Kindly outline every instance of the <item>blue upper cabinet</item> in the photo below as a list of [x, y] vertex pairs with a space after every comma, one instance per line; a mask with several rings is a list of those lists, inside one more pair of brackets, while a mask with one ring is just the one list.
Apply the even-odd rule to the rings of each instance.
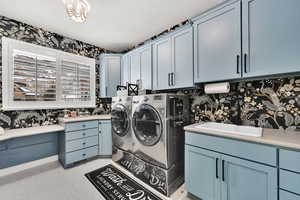
[[193, 58], [193, 31], [192, 27], [188, 27], [190, 28], [183, 30], [172, 36], [172, 40], [173, 46], [172, 44], [173, 54], [173, 71], [170, 78], [171, 78], [172, 87], [177, 88], [182, 88], [193, 87], [194, 83], [193, 76], [193, 65], [194, 67]]
[[122, 75], [122, 82], [123, 86], [128, 84], [126, 83], [139, 84], [141, 90], [142, 89], [152, 89], [152, 48], [150, 44], [147, 44], [131, 51], [123, 56]]
[[131, 74], [130, 72], [131, 76], [131, 83], [133, 84], [137, 84], [140, 80], [140, 59], [139, 52], [134, 52], [130, 54], [130, 58]]
[[121, 55], [117, 54], [102, 54], [100, 57], [100, 85], [100, 96], [103, 97], [113, 97], [117, 95], [117, 86], [121, 84]]
[[224, 4], [194, 19], [194, 64], [195, 62], [194, 71], [194, 76], [195, 82], [208, 82], [226, 80], [241, 78], [241, 5], [241, 1], [232, 1], [229, 3]]
[[141, 48], [139, 52], [140, 56], [140, 66], [141, 64], [140, 72], [141, 70], [140, 76], [140, 80], [141, 88], [144, 89], [152, 89], [152, 49], [151, 45], [147, 45], [146, 47]]
[[130, 60], [130, 56], [127, 54], [122, 56], [121, 74], [121, 83], [123, 86], [127, 86], [127, 84], [131, 82], [131, 73]]
[[277, 169], [274, 167], [267, 166], [228, 156], [223, 155], [222, 158], [222, 194], [222, 200], [255, 200], [253, 199], [262, 200], [278, 200], [277, 187]]
[[153, 75], [153, 89], [158, 90], [168, 89], [171, 87], [170, 82], [170, 77], [172, 69], [172, 41], [170, 37], [168, 37], [154, 43], [153, 46]]
[[172, 89], [182, 88], [193, 87], [194, 83], [193, 78], [193, 33], [192, 28], [189, 24], [188, 26], [169, 34], [158, 40], [154, 42], [153, 47], [153, 89], [157, 90]]
[[243, 63], [244, 69], [244, 77], [253, 77], [296, 72], [300, 72], [300, 25], [300, 14], [299, 10], [300, 6], [300, 0], [243, 0], [243, 54], [244, 52], [243, 58], [245, 62]]

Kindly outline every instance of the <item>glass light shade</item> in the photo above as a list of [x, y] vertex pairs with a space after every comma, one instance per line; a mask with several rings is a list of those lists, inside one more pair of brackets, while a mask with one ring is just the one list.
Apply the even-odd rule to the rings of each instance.
[[86, 1], [88, 0], [62, 0], [64, 4], [66, 7], [66, 11], [68, 15], [73, 21], [81, 23], [85, 21], [86, 21], [88, 13], [89, 13], [90, 9], [90, 4]]

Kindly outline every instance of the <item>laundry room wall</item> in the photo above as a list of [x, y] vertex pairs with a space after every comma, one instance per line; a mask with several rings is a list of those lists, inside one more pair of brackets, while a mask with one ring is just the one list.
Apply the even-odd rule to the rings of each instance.
[[[75, 54], [97, 59], [101, 53], [111, 53], [103, 48], [98, 47], [73, 39], [35, 27], [0, 15], [0, 39], [6, 37], [23, 41], [43, 46], [45, 47], [52, 48]], [[0, 110], [0, 126], [6, 129], [20, 128], [54, 124], [58, 123], [58, 117], [63, 115], [63, 109], [57, 110], [45, 110], [23, 111], [4, 111]], [[103, 99], [99, 98], [99, 64], [96, 67], [96, 96], [97, 108], [93, 109], [80, 109], [83, 110], [88, 110], [91, 114], [106, 113], [110, 112], [110, 99]], [[0, 41], [0, 67], [2, 70], [2, 44]], [[2, 107], [2, 81], [0, 81], [0, 107]]]
[[227, 94], [220, 94], [210, 95], [204, 94], [203, 89], [199, 89], [188, 91], [178, 91], [191, 95], [191, 109], [192, 115], [191, 117], [194, 122], [205, 121], [211, 121], [229, 123], [241, 125], [247, 125], [266, 128], [296, 130], [300, 130], [300, 77], [295, 77], [289, 78], [267, 80], [262, 80], [247, 82], [235, 83], [231, 83], [231, 92]]

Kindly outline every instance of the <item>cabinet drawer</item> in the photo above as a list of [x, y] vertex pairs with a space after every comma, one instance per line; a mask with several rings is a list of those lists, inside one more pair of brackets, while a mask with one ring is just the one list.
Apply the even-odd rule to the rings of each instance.
[[70, 152], [86, 148], [98, 145], [98, 136], [92, 136], [94, 137], [89, 137], [76, 140], [73, 140], [66, 143], [66, 152]]
[[294, 193], [300, 194], [300, 174], [295, 173], [283, 170], [280, 170], [280, 188], [287, 190]]
[[68, 141], [82, 138], [94, 136], [98, 135], [98, 129], [96, 128], [92, 128], [94, 129], [79, 130], [81, 131], [68, 132], [64, 133], [66, 134], [66, 140]]
[[276, 148], [268, 146], [252, 143], [229, 139], [213, 136], [202, 134], [187, 132], [186, 137], [186, 144], [195, 146], [207, 149], [234, 156], [254, 161], [274, 166], [277, 166], [277, 152]]
[[97, 156], [98, 152], [98, 146], [96, 146], [88, 148], [73, 152], [69, 153], [66, 154], [65, 160], [67, 165], [75, 162], [90, 158], [96, 156]]
[[300, 200], [300, 196], [299, 196], [295, 194], [290, 193], [282, 190], [280, 190], [280, 200]]
[[94, 120], [96, 121], [88, 121], [72, 123], [66, 123], [65, 126], [65, 131], [68, 132], [80, 130], [83, 130], [93, 128], [97, 128], [98, 126], [98, 121]]
[[300, 152], [292, 151], [281, 149], [280, 148], [279, 159], [279, 165], [281, 169], [284, 169], [297, 172], [300, 173], [300, 164], [299, 166], [300, 160]]

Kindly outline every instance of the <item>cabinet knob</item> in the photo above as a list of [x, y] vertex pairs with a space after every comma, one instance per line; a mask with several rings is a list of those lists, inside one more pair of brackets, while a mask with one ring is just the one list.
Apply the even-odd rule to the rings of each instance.
[[85, 133], [81, 134], [84, 136], [87, 134]]
[[83, 144], [82, 142], [82, 145], [86, 145], [85, 141]]
[[84, 157], [87, 155], [85, 153], [81, 155]]

